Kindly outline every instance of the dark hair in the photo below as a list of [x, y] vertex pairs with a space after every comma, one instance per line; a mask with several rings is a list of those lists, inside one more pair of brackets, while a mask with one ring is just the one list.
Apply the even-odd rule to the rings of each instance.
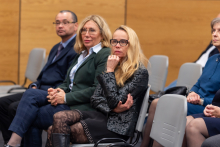
[[58, 13], [63, 13], [67, 12], [71, 13], [73, 21], [75, 22], [79, 21], [77, 19], [77, 17], [75, 13], [69, 10], [62, 10]]

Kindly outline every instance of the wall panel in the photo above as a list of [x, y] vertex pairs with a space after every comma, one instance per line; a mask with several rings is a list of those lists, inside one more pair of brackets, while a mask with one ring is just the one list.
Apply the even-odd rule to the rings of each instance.
[[210, 25], [211, 20], [216, 17], [218, 13], [220, 13], [219, 9], [220, 1], [204, 0], [153, 0], [127, 0], [127, 25], [134, 29], [137, 33], [139, 37], [141, 44], [145, 54], [148, 58], [153, 55], [158, 54], [167, 55], [169, 58], [169, 68], [167, 82], [166, 86], [172, 81], [177, 78], [180, 66], [186, 62], [192, 62], [196, 60], [200, 54], [207, 46], [211, 40]]
[[56, 14], [61, 10], [72, 10], [77, 14], [79, 22], [87, 16], [93, 14], [97, 14], [103, 16], [106, 20], [110, 27], [110, 29], [113, 31], [120, 25], [124, 23], [124, 5], [125, 1], [123, 0], [118, 1], [118, 0], [105, 1], [99, 0], [92, 0], [94, 1], [86, 0], [81, 1], [75, 0], [34, 0], [36, 1], [30, 0], [22, 0], [21, 23], [21, 51], [20, 78], [23, 82], [24, 73], [26, 68], [27, 63], [28, 55], [31, 49], [35, 47], [39, 47], [46, 48], [48, 54], [53, 45], [59, 42], [60, 38], [55, 34], [55, 28], [51, 23], [54, 22]]
[[[16, 82], [17, 82], [18, 78], [18, 41], [19, 35], [18, 37], [19, 27], [19, 0], [9, 0], [11, 1], [5, 0], [0, 0], [0, 26], [1, 24], [0, 31], [0, 46], [1, 44], [0, 51], [0, 80], [12, 80]], [[3, 86], [7, 83], [2, 83]]]

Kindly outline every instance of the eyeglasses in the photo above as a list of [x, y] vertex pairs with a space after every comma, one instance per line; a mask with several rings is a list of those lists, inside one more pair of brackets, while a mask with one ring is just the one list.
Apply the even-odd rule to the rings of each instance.
[[119, 42], [120, 46], [126, 46], [128, 44], [128, 40], [122, 39], [119, 41], [118, 41], [115, 39], [111, 39], [110, 42], [111, 45], [114, 46], [116, 46]]
[[84, 35], [88, 32], [89, 35], [94, 35], [98, 32], [94, 29], [87, 29], [89, 30], [85, 29], [83, 29], [79, 32], [83, 35]]
[[63, 21], [65, 22], [53, 22], [54, 25], [59, 26], [60, 24], [64, 26], [66, 26], [71, 23], [77, 23], [75, 22]]

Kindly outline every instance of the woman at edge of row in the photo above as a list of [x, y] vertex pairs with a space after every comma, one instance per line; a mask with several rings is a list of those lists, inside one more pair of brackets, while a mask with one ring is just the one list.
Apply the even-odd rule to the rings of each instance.
[[[214, 109], [211, 111], [215, 111], [214, 106], [215, 108], [218, 106], [208, 105], [217, 100], [215, 95], [220, 88], [220, 75], [219, 77], [220, 69], [220, 55], [216, 54], [209, 58], [206, 64], [202, 74], [198, 81], [192, 88], [187, 98], [187, 104], [193, 109], [199, 108], [199, 111], [196, 113], [192, 113], [187, 115], [186, 131], [183, 142], [183, 147], [187, 146], [188, 147], [200, 147], [202, 143], [206, 138], [215, 134], [216, 133], [215, 128], [216, 126], [212, 125], [209, 121], [212, 117], [216, 117], [211, 112], [207, 112], [208, 109]], [[144, 132], [144, 135], [141, 147], [146, 147], [149, 145], [150, 137], [150, 133], [155, 112], [157, 104], [159, 99], [155, 99], [150, 106], [148, 118]], [[211, 21], [212, 38], [212, 42], [215, 47], [220, 51], [220, 18], [216, 18]], [[162, 147], [158, 142], [154, 141], [153, 147]], [[193, 133], [198, 132], [197, 136], [191, 132], [193, 127], [193, 130], [198, 129]], [[202, 131], [199, 136], [199, 130]], [[219, 126], [220, 121], [217, 125]], [[200, 98], [204, 98], [204, 100]], [[220, 130], [219, 131], [220, 134]]]

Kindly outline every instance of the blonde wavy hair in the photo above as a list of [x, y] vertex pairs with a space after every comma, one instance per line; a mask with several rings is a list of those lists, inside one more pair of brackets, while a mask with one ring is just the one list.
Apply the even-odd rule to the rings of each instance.
[[77, 31], [76, 42], [74, 46], [74, 50], [79, 54], [80, 53], [84, 50], [86, 50], [86, 48], [83, 43], [81, 35], [81, 31], [86, 23], [89, 21], [93, 21], [94, 22], [98, 25], [102, 38], [103, 38], [101, 42], [102, 43], [102, 47], [110, 47], [110, 43], [109, 41], [112, 36], [111, 32], [107, 23], [106, 22], [101, 16], [97, 15], [91, 15], [87, 17], [80, 23], [80, 24]]
[[[148, 61], [148, 60], [145, 56], [142, 51], [138, 37], [134, 30], [127, 26], [123, 25], [120, 26], [120, 27], [115, 30], [115, 33], [117, 30], [121, 30], [126, 32], [128, 36], [129, 43], [128, 44], [127, 57], [124, 58], [120, 65], [118, 65], [115, 71], [115, 73], [116, 81], [118, 86], [123, 87], [126, 80], [128, 80], [140, 66], [144, 66], [147, 67]], [[113, 53], [114, 52], [110, 53], [113, 54]]]

